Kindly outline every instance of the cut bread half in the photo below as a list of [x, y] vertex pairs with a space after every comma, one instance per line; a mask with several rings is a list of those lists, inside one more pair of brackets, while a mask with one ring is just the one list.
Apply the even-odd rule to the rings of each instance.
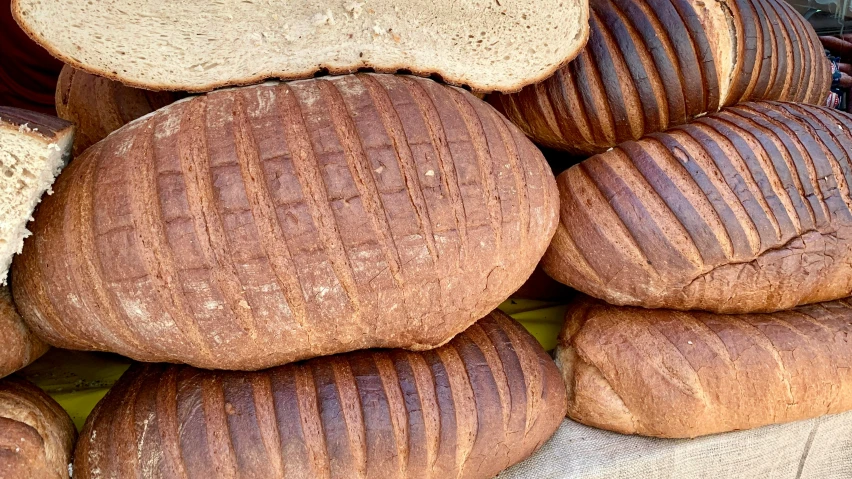
[[29, 35], [57, 57], [75, 67], [131, 85], [154, 90], [208, 91], [218, 87], [256, 83], [268, 78], [292, 79], [309, 77], [318, 72], [351, 73], [364, 68], [386, 73], [404, 70], [423, 75], [439, 74], [447, 83], [468, 86], [476, 91], [517, 91], [524, 86], [549, 77], [556, 69], [576, 56], [585, 44], [589, 33], [587, 0], [469, 0], [458, 2], [371, 0], [246, 1], [242, 0], [159, 2], [140, 0], [12, 0], [12, 11], [18, 22]]
[[6, 285], [7, 273], [14, 254], [22, 252], [24, 238], [30, 234], [26, 226], [43, 194], [50, 191], [50, 187], [70, 156], [73, 139], [74, 128], [72, 124], [55, 117], [10, 107], [0, 107], [0, 285]]

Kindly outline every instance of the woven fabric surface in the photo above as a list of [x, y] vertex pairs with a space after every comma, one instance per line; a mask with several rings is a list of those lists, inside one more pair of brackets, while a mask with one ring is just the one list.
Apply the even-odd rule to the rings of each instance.
[[629, 436], [593, 428], [566, 419], [552, 438], [532, 457], [498, 475], [499, 479], [729, 479], [852, 479], [852, 411], [843, 414], [737, 432], [707, 436], [689, 440], [676, 440]]

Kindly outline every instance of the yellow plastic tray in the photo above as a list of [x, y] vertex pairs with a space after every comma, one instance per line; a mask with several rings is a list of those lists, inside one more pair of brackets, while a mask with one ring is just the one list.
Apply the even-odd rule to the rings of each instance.
[[[43, 389], [56, 400], [70, 415], [79, 430], [81, 429], [87, 417], [95, 406], [106, 394], [112, 386], [129, 367], [132, 362], [128, 359], [114, 354], [82, 352], [55, 349], [50, 351], [42, 358], [19, 373]], [[513, 317], [524, 325], [548, 351], [555, 347], [557, 336], [562, 326], [566, 305], [539, 301], [511, 299], [501, 304], [500, 309]]]

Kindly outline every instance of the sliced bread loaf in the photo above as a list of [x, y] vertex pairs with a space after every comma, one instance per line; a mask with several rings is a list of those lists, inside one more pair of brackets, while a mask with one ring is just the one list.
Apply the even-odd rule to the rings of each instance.
[[222, 86], [255, 83], [267, 78], [291, 79], [308, 77], [317, 72], [353, 73], [364, 67], [387, 73], [402, 70], [424, 75], [437, 74], [448, 82], [484, 91], [515, 91], [528, 84], [546, 78], [581, 50], [588, 36], [588, 6], [586, 0], [468, 0], [464, 1], [394, 0], [321, 0], [277, 2], [244, 0], [157, 2], [138, 0], [12, 0], [12, 11], [22, 28], [49, 51], [72, 66], [135, 86], [157, 90], [206, 91]]
[[501, 470], [527, 457], [550, 437], [565, 417], [566, 391], [554, 362], [522, 326], [498, 311], [483, 318], [441, 349], [416, 353], [400, 350], [374, 350], [338, 355], [252, 373], [209, 371], [174, 365], [142, 365], [132, 367], [88, 418], [75, 454], [75, 479], [142, 477], [148, 479], [209, 478], [436, 478], [491, 479]]
[[489, 101], [539, 144], [580, 155], [599, 153], [625, 141], [638, 139], [646, 134], [662, 131], [728, 105], [751, 100], [778, 100], [822, 104], [829, 90], [830, 67], [813, 29], [795, 10], [782, 0], [651, 0], [592, 0], [591, 5], [591, 35], [585, 50], [573, 61], [557, 71], [553, 77], [514, 94], [489, 96]]
[[22, 379], [13, 377], [0, 380], [0, 479], [69, 479], [71, 458], [77, 433], [71, 418], [54, 400], [37, 387]]
[[311, 357], [373, 347], [432, 348], [443, 344], [506, 299], [529, 277], [543, 254], [558, 223], [558, 197], [554, 177], [540, 152], [520, 131], [486, 103], [467, 92], [418, 77], [364, 74], [228, 89], [179, 101], [121, 128], [76, 159], [58, 181], [55, 192], [38, 211], [33, 234], [13, 268], [15, 300], [23, 317], [51, 344], [71, 349], [109, 350], [144, 361], [180, 362], [213, 369], [258, 369]]
[[589, 298], [575, 302], [568, 311], [557, 349], [557, 357], [568, 391], [568, 416], [585, 424], [622, 433], [672, 438], [688, 438], [805, 419], [852, 410], [852, 304], [847, 300], [827, 302], [774, 313], [733, 315], [613, 306]]
[[45, 192], [49, 192], [53, 182], [70, 157], [74, 130], [70, 123], [50, 116], [10, 107], [0, 107], [0, 285], [6, 284], [8, 270], [14, 255], [21, 252], [24, 238], [30, 234], [26, 227], [36, 206]]
[[561, 282], [612, 304], [654, 308], [695, 309], [733, 313], [783, 310], [803, 304], [844, 298], [852, 293], [852, 115], [828, 108], [789, 103], [753, 102], [727, 108], [671, 130], [621, 144], [613, 150], [595, 156], [562, 173], [557, 180], [562, 199], [560, 225], [543, 262], [546, 273]]
[[167, 105], [185, 96], [185, 94], [170, 92], [156, 92], [125, 86], [118, 82], [84, 72], [65, 65], [62, 70], [58, 80], [55, 98], [56, 111], [59, 117], [73, 123], [77, 127], [74, 142], [74, 155], [79, 156], [85, 149], [104, 138], [110, 133], [129, 122]]

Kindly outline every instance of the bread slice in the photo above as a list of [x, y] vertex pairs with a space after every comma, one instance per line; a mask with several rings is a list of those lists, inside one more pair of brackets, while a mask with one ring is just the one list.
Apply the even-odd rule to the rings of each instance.
[[256, 83], [266, 78], [292, 79], [309, 77], [317, 72], [350, 73], [366, 68], [382, 72], [405, 70], [424, 75], [438, 74], [447, 82], [481, 91], [514, 91], [551, 75], [557, 68], [577, 55], [588, 37], [588, 0], [471, 0], [460, 2], [421, 0], [354, 0], [286, 2], [227, 0], [218, 1], [186, 0], [178, 2], [156, 2], [137, 0], [13, 0], [13, 15], [29, 35], [59, 58], [72, 66], [135, 86], [157, 90], [208, 91], [220, 86]]
[[0, 285], [5, 285], [8, 270], [14, 254], [21, 252], [24, 238], [30, 235], [26, 225], [41, 197], [50, 187], [69, 157], [73, 140], [74, 125], [58, 118], [10, 107], [0, 107]]
[[74, 155], [78, 156], [90, 146], [104, 138], [110, 133], [129, 122], [170, 104], [186, 95], [179, 92], [157, 92], [124, 86], [118, 82], [84, 72], [65, 65], [60, 73], [55, 94], [55, 106], [59, 117], [73, 123], [76, 128], [74, 143]]

